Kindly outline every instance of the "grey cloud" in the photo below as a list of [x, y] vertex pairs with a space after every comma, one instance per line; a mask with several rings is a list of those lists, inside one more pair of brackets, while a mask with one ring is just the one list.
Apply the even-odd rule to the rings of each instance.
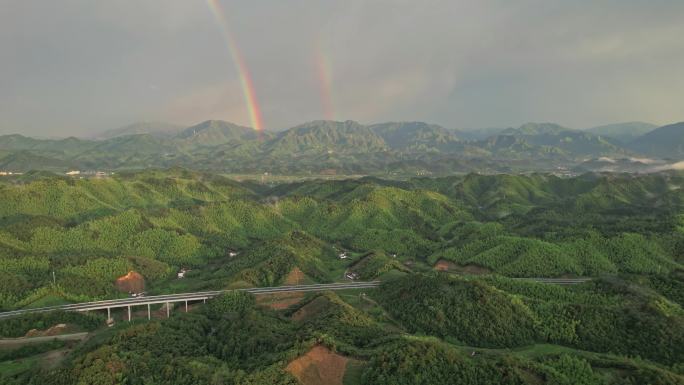
[[[282, 128], [307, 120], [324, 118], [316, 65], [321, 50], [330, 63], [331, 91], [337, 118], [371, 122], [385, 120], [424, 120], [452, 127], [508, 126], [534, 120], [554, 121], [575, 127], [629, 120], [644, 120], [662, 124], [684, 119], [681, 110], [684, 81], [684, 29], [681, 22], [684, 6], [681, 1], [591, 0], [446, 1], [358, 0], [221, 1], [251, 71], [267, 128]], [[58, 136], [98, 131], [140, 120], [164, 120], [188, 124], [212, 117], [250, 124], [235, 67], [205, 0], [125, 0], [113, 2], [78, 0], [31, 1], [5, 0], [0, 8], [0, 132]]]

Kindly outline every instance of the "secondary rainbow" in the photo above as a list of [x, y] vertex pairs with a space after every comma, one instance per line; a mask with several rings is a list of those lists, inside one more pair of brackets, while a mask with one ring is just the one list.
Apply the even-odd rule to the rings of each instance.
[[208, 5], [218, 24], [226, 43], [227, 47], [235, 65], [239, 76], [252, 127], [258, 132], [262, 132], [264, 127], [260, 109], [257, 99], [253, 82], [250, 73], [238, 44], [229, 27], [223, 8], [218, 0], [207, 0]]
[[316, 51], [316, 68], [318, 77], [319, 91], [325, 119], [330, 120], [335, 120], [336, 118], [332, 89], [332, 67], [328, 55], [319, 47]]

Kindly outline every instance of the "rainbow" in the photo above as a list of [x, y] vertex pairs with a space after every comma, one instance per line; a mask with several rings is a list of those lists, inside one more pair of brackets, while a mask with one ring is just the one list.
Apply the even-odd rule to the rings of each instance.
[[322, 105], [324, 116], [326, 120], [335, 120], [336, 118], [332, 89], [332, 67], [329, 58], [320, 47], [316, 51], [316, 56], [315, 61], [318, 79], [320, 97]]
[[237, 69], [249, 114], [252, 127], [257, 131], [261, 133], [264, 127], [260, 108], [256, 97], [255, 88], [249, 71], [241, 51], [240, 50], [236, 40], [231, 31], [222, 6], [218, 0], [207, 0], [208, 5], [218, 24], [225, 40], [230, 54]]

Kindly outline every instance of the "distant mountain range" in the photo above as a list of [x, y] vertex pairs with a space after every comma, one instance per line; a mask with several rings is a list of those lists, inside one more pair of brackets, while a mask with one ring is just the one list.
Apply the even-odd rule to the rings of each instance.
[[653, 124], [642, 122], [627, 122], [625, 123], [621, 123], [599, 126], [588, 129], [586, 131], [594, 134], [615, 139], [622, 143], [628, 143], [633, 141], [639, 137], [659, 127]]
[[397, 174], [444, 174], [473, 171], [500, 172], [590, 169], [619, 164], [622, 170], [629, 171], [632, 163], [640, 171], [663, 157], [675, 161], [684, 159], [684, 123], [655, 128], [645, 123], [628, 123], [598, 127], [587, 130], [575, 130], [551, 123], [529, 123], [516, 128], [486, 130], [489, 135], [480, 137], [472, 132], [459, 131], [421, 122], [393, 122], [365, 125], [352, 121], [313, 121], [279, 132], [258, 132], [250, 128], [223, 121], [211, 120], [186, 128], [166, 123], [140, 123], [102, 133], [95, 138], [36, 139], [18, 135], [0, 136], [0, 170], [25, 171], [36, 169], [63, 171], [69, 169], [112, 170], [178, 166], [231, 173], [284, 173]]
[[184, 126], [161, 122], [138, 122], [127, 126], [119, 128], [108, 130], [98, 134], [91, 138], [98, 140], [109, 139], [121, 136], [143, 134], [147, 134], [158, 137], [170, 137], [178, 133], [185, 128]]

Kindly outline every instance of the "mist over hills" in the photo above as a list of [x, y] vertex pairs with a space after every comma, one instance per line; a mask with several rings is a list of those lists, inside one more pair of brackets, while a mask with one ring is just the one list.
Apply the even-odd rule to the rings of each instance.
[[101, 140], [110, 139], [121, 136], [144, 134], [148, 134], [157, 137], [170, 137], [178, 133], [185, 128], [184, 126], [163, 122], [137, 122], [123, 127], [112, 129], [96, 134], [89, 139]]
[[250, 128], [219, 120], [209, 120], [187, 128], [165, 123], [139, 123], [102, 133], [95, 139], [71, 138], [59, 139], [35, 139], [16, 134], [0, 136], [0, 169], [19, 172], [35, 169], [61, 171], [69, 169], [112, 170], [181, 166], [195, 169], [237, 173], [273, 173], [286, 174], [309, 173], [368, 174], [449, 174], [473, 171], [490, 172], [508, 172], [573, 170], [578, 167], [587, 170], [605, 169], [605, 163], [621, 166], [616, 171], [648, 171], [642, 166], [660, 162], [660, 166], [684, 158], [684, 122], [658, 128], [624, 143], [627, 138], [649, 130], [651, 126], [644, 123], [629, 123], [598, 127], [587, 130], [575, 130], [552, 123], [528, 123], [516, 128], [489, 131], [486, 137], [477, 140], [478, 134], [448, 129], [438, 125], [421, 122], [391, 122], [366, 125], [353, 121], [312, 121], [278, 132], [258, 132]]

